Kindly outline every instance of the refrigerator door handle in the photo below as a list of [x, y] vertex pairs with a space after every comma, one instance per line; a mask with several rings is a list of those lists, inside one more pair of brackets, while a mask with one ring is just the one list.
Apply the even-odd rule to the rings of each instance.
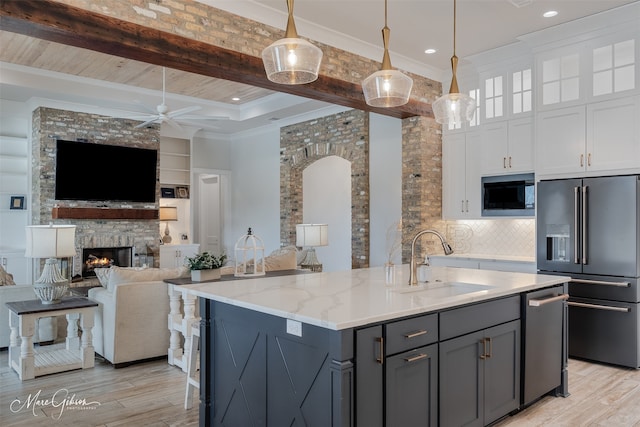
[[580, 253], [579, 238], [580, 234], [579, 230], [580, 220], [579, 209], [580, 187], [574, 187], [574, 264], [580, 264]]
[[582, 246], [582, 259], [581, 261], [584, 266], [588, 264], [587, 256], [588, 250], [587, 230], [588, 220], [588, 206], [587, 202], [588, 192], [588, 186], [582, 186], [582, 221], [581, 225], [582, 231], [581, 248]]

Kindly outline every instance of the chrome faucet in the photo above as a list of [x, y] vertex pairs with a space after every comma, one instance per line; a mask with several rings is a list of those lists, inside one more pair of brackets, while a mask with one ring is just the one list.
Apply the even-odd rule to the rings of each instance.
[[412, 241], [411, 246], [410, 270], [409, 275], [409, 286], [417, 286], [416, 270], [415, 251], [415, 246], [419, 238], [425, 234], [432, 234], [436, 236], [440, 239], [445, 255], [450, 255], [454, 252], [450, 245], [446, 241], [443, 235], [437, 231], [429, 229], [427, 229], [419, 232], [415, 235]]

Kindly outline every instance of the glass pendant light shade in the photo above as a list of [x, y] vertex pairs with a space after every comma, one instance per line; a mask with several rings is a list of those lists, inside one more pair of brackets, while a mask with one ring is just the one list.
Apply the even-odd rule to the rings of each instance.
[[457, 80], [457, 70], [458, 58], [455, 53], [456, 45], [456, 0], [454, 0], [453, 23], [453, 55], [451, 59], [452, 71], [452, 79], [449, 93], [438, 98], [432, 105], [433, 112], [436, 120], [439, 124], [447, 125], [451, 128], [458, 127], [464, 122], [468, 122], [472, 120], [474, 116], [476, 108], [476, 101], [468, 95], [459, 92]]
[[382, 30], [384, 51], [381, 70], [378, 71], [365, 78], [362, 83], [362, 88], [366, 103], [371, 106], [376, 107], [396, 107], [408, 103], [413, 83], [413, 79], [399, 71], [392, 68], [390, 58], [388, 46], [389, 46], [390, 30], [387, 24], [387, 1], [385, 0], [385, 25]]
[[280, 84], [287, 84], [291, 85], [311, 83], [318, 78], [318, 74], [323, 55], [322, 50], [309, 42], [298, 37], [293, 16], [294, 0], [287, 0], [288, 16], [285, 38], [279, 40], [266, 47], [261, 54], [267, 78], [271, 81]]
[[378, 107], [395, 107], [403, 105], [407, 103], [409, 99], [413, 83], [412, 79], [401, 72], [397, 70], [380, 70], [367, 77], [362, 83], [362, 87], [366, 103], [371, 106]]
[[437, 122], [444, 125], [448, 125], [450, 129], [456, 127], [463, 123], [471, 121], [474, 116], [476, 108], [476, 104], [475, 100], [466, 94], [458, 93], [449, 93], [438, 98], [432, 105], [433, 111]]
[[269, 80], [279, 84], [288, 84], [292, 85], [309, 83], [314, 81], [318, 78], [318, 74], [323, 54], [319, 48], [303, 39], [297, 38], [284, 38], [273, 43], [262, 51], [262, 58], [266, 73]]

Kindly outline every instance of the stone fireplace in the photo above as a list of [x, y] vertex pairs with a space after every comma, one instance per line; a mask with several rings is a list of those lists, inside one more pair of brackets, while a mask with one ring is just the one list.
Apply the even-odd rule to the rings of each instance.
[[113, 266], [126, 267], [131, 267], [133, 264], [133, 246], [126, 246], [124, 247], [108, 247], [86, 248], [82, 249], [82, 278], [93, 277], [96, 275], [94, 271], [95, 268], [104, 268]]
[[[159, 126], [155, 125], [139, 129], [135, 127], [139, 122], [87, 113], [62, 110], [45, 107], [39, 107], [34, 110], [32, 118], [32, 224], [41, 224], [53, 223], [76, 225], [76, 254], [73, 261], [73, 277], [84, 277], [83, 264], [84, 266], [83, 248], [107, 248], [134, 247], [131, 257], [138, 255], [153, 255], [158, 251], [159, 233], [159, 221], [155, 219], [101, 219], [97, 218], [69, 219], [52, 219], [53, 207], [102, 208], [127, 208], [146, 209], [157, 208], [158, 203], [130, 203], [125, 206], [121, 203], [114, 202], [76, 201], [63, 201], [55, 199], [55, 158], [57, 138], [73, 141], [82, 139], [90, 143], [110, 144], [141, 148], [159, 149]], [[100, 159], [82, 159], [82, 161], [100, 161]], [[114, 171], [118, 170], [119, 164], [113, 164]], [[78, 176], [79, 181], [89, 177]], [[159, 199], [159, 183], [156, 190]]]

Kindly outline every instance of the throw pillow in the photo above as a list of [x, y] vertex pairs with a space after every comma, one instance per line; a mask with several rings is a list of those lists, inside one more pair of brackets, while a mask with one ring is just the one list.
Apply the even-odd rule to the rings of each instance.
[[4, 286], [15, 285], [15, 283], [13, 279], [13, 275], [8, 273], [0, 264], [0, 286]]
[[161, 281], [165, 279], [183, 277], [189, 277], [190, 273], [188, 267], [166, 268], [157, 268], [121, 267], [113, 266], [112, 265], [108, 283], [108, 288], [111, 292], [116, 285], [124, 283], [148, 281]]
[[297, 264], [296, 261], [296, 256], [297, 252], [295, 247], [285, 247], [278, 250], [272, 252], [272, 253], [265, 257], [265, 271], [276, 271], [283, 270], [296, 269]]
[[107, 288], [108, 286], [109, 277], [111, 269], [109, 268], [94, 268], [94, 272], [102, 287]]

